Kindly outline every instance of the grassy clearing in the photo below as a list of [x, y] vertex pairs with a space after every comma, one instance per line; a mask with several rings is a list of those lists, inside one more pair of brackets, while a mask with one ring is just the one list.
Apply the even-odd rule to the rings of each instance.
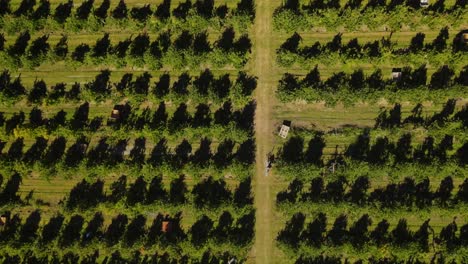
[[[327, 106], [324, 102], [308, 103], [300, 100], [293, 102], [277, 104], [274, 108], [275, 109], [274, 116], [277, 123], [285, 119], [293, 117], [298, 120], [298, 126], [312, 122], [317, 129], [336, 128], [341, 127], [345, 124], [350, 126], [365, 127], [373, 127], [375, 124], [375, 119], [382, 108], [392, 108], [394, 104], [386, 100], [382, 99], [375, 104], [367, 102], [359, 103], [349, 106], [339, 103], [333, 106]], [[422, 102], [424, 115], [431, 115], [441, 110], [446, 101], [438, 101], [440, 102], [426, 101]], [[402, 106], [402, 118], [409, 116], [411, 109], [417, 104], [407, 101], [398, 101]], [[457, 110], [462, 108], [466, 104], [467, 100], [461, 100], [457, 102]]]
[[[275, 107], [274, 122], [276, 127], [279, 128], [283, 120], [293, 120], [291, 135], [312, 136], [310, 130], [317, 130], [326, 132], [325, 136], [330, 145], [327, 149], [325, 153], [330, 154], [335, 145], [343, 145], [348, 144], [354, 141], [359, 133], [365, 128], [374, 128], [377, 116], [382, 109], [391, 109], [394, 105], [382, 100], [376, 104], [363, 103], [350, 106], [345, 106], [341, 104], [333, 107], [328, 107], [321, 103], [313, 103], [295, 102], [280, 104]], [[459, 142], [463, 142], [466, 138], [463, 127], [457, 122], [449, 123], [442, 127], [434, 126], [429, 128], [417, 127], [410, 125], [406, 125], [401, 128], [391, 129], [392, 130], [382, 129], [372, 130], [371, 135], [373, 139], [378, 136], [386, 136], [390, 139], [396, 140], [402, 134], [407, 132], [411, 133], [414, 139], [418, 142], [428, 135], [440, 138], [447, 133], [459, 137]], [[423, 116], [431, 117], [434, 114], [440, 112], [446, 101], [439, 102], [441, 103], [427, 102], [423, 102]], [[400, 101], [402, 108], [402, 120], [409, 116], [415, 104], [413, 103]], [[456, 111], [460, 110], [466, 103], [465, 99], [457, 102]], [[279, 147], [286, 141], [277, 137], [275, 146]]]

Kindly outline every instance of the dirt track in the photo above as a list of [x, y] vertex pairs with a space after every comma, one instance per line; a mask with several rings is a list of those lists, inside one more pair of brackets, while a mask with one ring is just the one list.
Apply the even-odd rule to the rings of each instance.
[[256, 91], [257, 108], [255, 117], [257, 150], [256, 172], [254, 177], [256, 217], [256, 226], [255, 243], [251, 255], [255, 263], [274, 263], [272, 259], [274, 242], [274, 235], [272, 230], [273, 212], [273, 205], [274, 195], [271, 188], [273, 178], [271, 174], [265, 177], [265, 160], [267, 153], [271, 151], [273, 141], [274, 131], [271, 115], [275, 97], [273, 89], [276, 77], [274, 63], [274, 49], [271, 45], [272, 31], [272, 17], [274, 7], [271, 0], [256, 0], [256, 18], [254, 26], [254, 45], [253, 72], [258, 78], [258, 85]]

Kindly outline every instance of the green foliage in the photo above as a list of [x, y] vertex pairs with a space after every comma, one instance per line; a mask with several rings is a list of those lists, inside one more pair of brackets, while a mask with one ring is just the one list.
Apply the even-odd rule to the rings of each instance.
[[87, 33], [93, 33], [113, 31], [125, 31], [130, 32], [139, 31], [145, 28], [151, 32], [164, 30], [170, 28], [174, 33], [178, 33], [184, 30], [188, 30], [192, 32], [209, 29], [216, 30], [221, 30], [222, 28], [232, 26], [238, 33], [246, 33], [251, 25], [252, 21], [249, 16], [241, 14], [230, 15], [225, 18], [215, 17], [207, 18], [200, 16], [195, 13], [191, 13], [186, 19], [181, 19], [173, 18], [166, 20], [161, 20], [153, 16], [145, 22], [139, 22], [135, 20], [126, 18], [124, 19], [116, 19], [112, 17], [108, 17], [104, 23], [94, 16], [90, 16], [87, 20], [82, 20], [75, 18], [69, 18], [62, 24], [50, 17], [46, 19], [33, 20], [25, 16], [19, 17], [15, 17], [11, 15], [5, 15], [0, 17], [0, 23], [3, 31], [10, 35], [27, 29], [32, 33], [41, 31], [45, 29], [60, 32]]
[[442, 25], [450, 25], [455, 28], [461, 26], [463, 21], [468, 18], [468, 12], [466, 10], [459, 10], [450, 15], [439, 13], [432, 13], [427, 16], [427, 10], [422, 9], [418, 10], [414, 10], [403, 6], [398, 6], [390, 12], [382, 8], [354, 9], [334, 10], [336, 9], [320, 10], [315, 13], [310, 13], [302, 10], [296, 14], [290, 10], [280, 9], [276, 11], [273, 20], [273, 25], [276, 30], [284, 32], [304, 31], [313, 28], [317, 30], [324, 29], [328, 31], [362, 31], [398, 30], [403, 27], [413, 30], [433, 29], [437, 29]]
[[436, 103], [444, 103], [449, 99], [463, 97], [465, 93], [466, 87], [464, 86], [455, 85], [448, 90], [437, 90], [429, 89], [427, 86], [409, 90], [399, 90], [395, 91], [389, 90], [385, 90], [377, 91], [373, 89], [365, 88], [359, 91], [352, 91], [344, 86], [344, 88], [334, 92], [311, 89], [299, 89], [293, 92], [277, 91], [278, 98], [283, 102], [288, 102], [300, 99], [309, 102], [317, 102], [324, 101], [329, 106], [333, 106], [338, 103], [342, 103], [346, 106], [352, 106], [363, 102], [375, 104], [384, 97], [389, 103], [395, 103], [404, 101], [408, 101], [414, 103], [422, 101], [430, 101]]

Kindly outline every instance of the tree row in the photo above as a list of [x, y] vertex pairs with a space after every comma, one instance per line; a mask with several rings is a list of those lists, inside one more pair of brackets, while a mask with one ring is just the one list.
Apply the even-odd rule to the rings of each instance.
[[347, 9], [364, 11], [368, 9], [376, 9], [378, 8], [383, 9], [388, 13], [390, 13], [396, 9], [403, 6], [411, 10], [416, 10], [421, 9], [438, 13], [448, 13], [464, 9], [467, 3], [467, 0], [457, 0], [451, 8], [447, 8], [445, 4], [445, 0], [438, 0], [433, 3], [431, 2], [426, 6], [422, 8], [420, 0], [371, 0], [367, 1], [359, 0], [349, 0], [342, 6], [339, 0], [313, 0], [306, 4], [301, 5], [299, 0], [287, 0], [275, 11], [278, 12], [286, 10], [299, 14], [303, 13], [312, 14], [322, 14], [323, 11], [332, 9], [344, 11]]
[[46, 225], [41, 226], [41, 210], [34, 210], [23, 222], [18, 214], [13, 215], [8, 221], [8, 225], [1, 231], [1, 242], [8, 242], [18, 246], [35, 242], [42, 247], [48, 244], [56, 242], [62, 248], [77, 245], [83, 246], [96, 241], [112, 246], [119, 244], [124, 247], [131, 247], [136, 243], [148, 246], [156, 244], [175, 244], [184, 241], [189, 241], [198, 246], [205, 245], [210, 239], [217, 242], [232, 243], [238, 245], [244, 245], [252, 240], [255, 221], [254, 210], [235, 219], [227, 210], [221, 214], [217, 223], [205, 215], [201, 216], [187, 231], [182, 228], [182, 211], [172, 216], [159, 213], [152, 221], [151, 225], [147, 229], [147, 217], [141, 214], [131, 218], [124, 214], [118, 214], [106, 228], [104, 224], [104, 215], [98, 211], [88, 222], [81, 214], [75, 214], [66, 221], [64, 216], [59, 213], [51, 218]]
[[443, 245], [448, 248], [465, 247], [468, 243], [468, 224], [463, 225], [458, 233], [458, 228], [455, 221], [442, 228], [442, 229], [437, 235], [430, 225], [430, 219], [425, 221], [416, 231], [410, 230], [406, 219], [400, 219], [396, 226], [390, 230], [390, 223], [384, 219], [377, 223], [375, 227], [372, 231], [368, 229], [374, 223], [368, 214], [363, 215], [348, 227], [348, 217], [343, 214], [335, 218], [331, 229], [327, 230], [327, 217], [325, 213], [320, 213], [309, 223], [305, 224], [306, 216], [301, 213], [296, 213], [292, 217], [286, 224], [284, 228], [278, 233], [277, 240], [282, 243], [295, 248], [302, 244], [315, 247], [328, 246], [338, 246], [349, 243], [355, 247], [360, 248], [369, 244], [380, 246], [391, 245], [403, 247], [413, 244], [418, 245], [422, 250], [426, 252], [436, 245]]
[[183, 73], [171, 82], [171, 77], [168, 72], [159, 76], [158, 80], [152, 83], [153, 76], [149, 73], [145, 72], [140, 75], [134, 77], [132, 73], [125, 73], [118, 82], [111, 82], [111, 72], [108, 70], [101, 71], [93, 80], [83, 84], [75, 83], [67, 90], [67, 84], [62, 82], [48, 87], [44, 80], [35, 80], [33, 87], [25, 87], [22, 82], [21, 76], [14, 78], [8, 70], [3, 71], [0, 75], [0, 91], [5, 97], [16, 99], [26, 94], [29, 102], [36, 103], [42, 103], [46, 98], [50, 103], [62, 99], [70, 99], [75, 100], [80, 99], [83, 90], [90, 91], [98, 95], [104, 94], [109, 95], [114, 91], [123, 95], [133, 95], [131, 94], [144, 95], [152, 94], [160, 98], [162, 98], [170, 94], [183, 95], [188, 95], [192, 93], [202, 96], [212, 95], [216, 98], [225, 98], [232, 94], [239, 93], [244, 96], [250, 96], [257, 86], [257, 78], [241, 71], [238, 75], [234, 82], [228, 73], [217, 77], [208, 69], [204, 69], [199, 76], [190, 76], [187, 72]]
[[167, 128], [172, 132], [187, 128], [209, 127], [215, 125], [226, 126], [233, 123], [237, 128], [244, 130], [250, 133], [253, 129], [256, 103], [252, 101], [243, 108], [234, 111], [231, 101], [226, 101], [213, 115], [208, 104], [201, 103], [197, 106], [194, 114], [189, 114], [188, 107], [184, 102], [180, 104], [170, 118], [166, 108], [166, 104], [162, 101], [154, 112], [147, 108], [142, 111], [133, 110], [130, 104], [117, 105], [112, 116], [112, 110], [108, 118], [100, 116], [90, 119], [89, 116], [90, 107], [88, 101], [77, 107], [71, 118], [67, 118], [67, 112], [61, 110], [53, 116], [49, 118], [45, 117], [41, 109], [36, 107], [32, 108], [28, 115], [28, 119], [23, 111], [13, 113], [9, 118], [5, 117], [4, 113], [0, 111], [0, 127], [4, 126], [7, 134], [11, 134], [15, 129], [24, 128], [34, 129], [41, 127], [47, 128], [49, 131], [53, 131], [60, 127], [68, 128], [74, 131], [80, 131], [85, 130], [96, 131], [105, 125], [104, 123], [107, 118], [107, 126], [113, 127], [114, 129], [141, 130], [146, 127], [155, 130], [163, 130]]
[[[84, 180], [76, 184], [62, 202], [67, 209], [88, 209], [96, 206], [100, 203], [109, 203], [113, 204], [121, 202], [128, 206], [133, 206], [137, 204], [149, 205], [157, 202], [162, 203], [169, 203], [173, 205], [178, 205], [188, 203], [192, 201], [198, 207], [218, 207], [222, 205], [232, 204], [237, 207], [241, 207], [251, 205], [253, 201], [251, 190], [251, 180], [249, 178], [240, 182], [238, 186], [232, 191], [228, 188], [225, 181], [221, 179], [215, 180], [210, 176], [195, 184], [191, 190], [188, 189], [184, 174], [170, 182], [169, 189], [165, 188], [162, 182], [162, 176], [154, 176], [149, 183], [142, 177], [138, 177], [133, 183], [128, 184], [127, 176], [123, 175], [109, 186], [110, 194], [104, 193], [104, 181], [98, 180], [91, 182]], [[33, 192], [22, 199], [19, 195], [20, 186], [22, 182], [22, 178], [20, 174], [14, 173], [2, 187], [3, 178], [0, 174], [0, 205], [12, 204], [16, 203], [21, 204], [28, 204], [32, 198]]]
[[415, 126], [423, 126], [427, 128], [433, 125], [440, 127], [444, 125], [448, 122], [461, 122], [464, 127], [468, 127], [468, 104], [465, 104], [457, 113], [455, 110], [457, 99], [449, 99], [439, 113], [435, 113], [431, 116], [427, 116], [423, 117], [423, 107], [421, 103], [419, 103], [411, 110], [411, 114], [407, 117], [403, 119], [401, 116], [401, 105], [397, 103], [390, 109], [383, 109], [379, 114], [376, 120], [374, 128], [389, 128], [400, 127], [406, 124], [411, 124]]
[[340, 256], [335, 256], [323, 254], [314, 256], [302, 255], [296, 259], [295, 264], [335, 264], [348, 263], [361, 264], [365, 263], [374, 264], [423, 264], [444, 263], [457, 264], [458, 262], [453, 258], [449, 258], [446, 256], [451, 254], [444, 255], [440, 252], [435, 252], [432, 256], [429, 261], [425, 261], [419, 256], [412, 255], [408, 257], [403, 257], [403, 258], [394, 256], [386, 257], [380, 257], [372, 256], [367, 259], [359, 259], [355, 261], [351, 262], [348, 258]]
[[[219, 168], [226, 168], [234, 162], [238, 162], [245, 165], [252, 165], [255, 159], [255, 140], [249, 139], [239, 144], [230, 139], [226, 139], [220, 142], [214, 154], [211, 149], [211, 140], [207, 138], [202, 138], [198, 149], [193, 152], [191, 144], [184, 138], [174, 149], [169, 148], [165, 138], [159, 140], [151, 151], [147, 150], [146, 143], [146, 138], [142, 137], [135, 139], [133, 147], [129, 149], [129, 139], [122, 139], [112, 143], [107, 137], [100, 138], [95, 146], [90, 147], [90, 140], [83, 136], [79, 137], [75, 142], [67, 147], [67, 138], [60, 136], [51, 141], [49, 145], [47, 140], [42, 137], [38, 137], [28, 150], [24, 152], [24, 138], [20, 137], [10, 144], [9, 149], [1, 155], [5, 163], [22, 162], [29, 164], [39, 162], [45, 166], [53, 166], [61, 162], [67, 166], [74, 167], [83, 164], [90, 167], [99, 165], [112, 166], [123, 163], [139, 166], [146, 164], [157, 166], [164, 164], [171, 165], [174, 169], [181, 168], [189, 163], [201, 167], [205, 167], [213, 164]], [[0, 152], [7, 142], [0, 142]]]
[[[447, 43], [449, 36], [448, 27], [443, 27], [436, 38], [430, 44], [424, 44], [425, 37], [425, 33], [418, 33], [412, 38], [408, 47], [402, 48], [396, 48], [396, 43], [391, 41], [392, 33], [386, 38], [384, 37], [380, 40], [371, 41], [365, 44], [360, 44], [357, 38], [350, 39], [346, 44], [342, 43], [342, 32], [335, 35], [332, 40], [324, 44], [318, 41], [310, 46], [299, 47], [303, 38], [297, 33], [295, 33], [283, 43], [277, 51], [279, 54], [292, 53], [303, 57], [309, 59], [324, 55], [337, 53], [346, 58], [353, 58], [353, 59], [366, 57], [371, 58], [376, 58], [381, 57], [386, 53], [398, 56], [415, 53], [440, 53], [450, 49]], [[453, 39], [450, 52], [455, 53], [468, 51], [468, 47], [462, 39], [464, 31], [460, 31]]]
[[458, 192], [454, 195], [454, 187], [453, 178], [450, 176], [445, 177], [440, 183], [439, 187], [434, 192], [431, 187], [429, 177], [417, 183], [413, 178], [406, 177], [401, 183], [390, 183], [385, 186], [374, 188], [371, 192], [371, 182], [367, 176], [360, 176], [353, 182], [349, 182], [344, 176], [340, 176], [336, 180], [325, 182], [323, 177], [312, 178], [309, 188], [305, 190], [304, 184], [300, 179], [296, 179], [291, 182], [286, 190], [282, 191], [277, 194], [277, 203], [295, 203], [299, 201], [316, 203], [325, 202], [332, 202], [336, 203], [347, 202], [359, 205], [377, 205], [386, 208], [392, 208], [401, 206], [406, 207], [411, 207], [416, 206], [419, 208], [429, 207], [435, 204], [445, 206], [468, 202], [468, 179], [466, 179], [458, 186]]
[[255, 9], [253, 0], [240, 0], [236, 8], [230, 12], [226, 4], [215, 7], [214, 0], [196, 0], [194, 4], [189, 0], [179, 3], [179, 5], [171, 10], [171, 0], [165, 0], [153, 9], [149, 3], [142, 6], [136, 6], [129, 8], [124, 0], [120, 0], [115, 8], [111, 9], [111, 0], [105, 0], [99, 5], [95, 4], [95, 0], [88, 0], [82, 1], [80, 5], [74, 4], [73, 0], [69, 0], [58, 4], [53, 13], [49, 0], [39, 0], [38, 3], [34, 0], [22, 0], [16, 11], [11, 9], [11, 0], [0, 0], [0, 17], [6, 15], [10, 14], [16, 17], [24, 16], [33, 19], [45, 19], [52, 16], [58, 23], [64, 23], [67, 19], [72, 18], [79, 20], [88, 20], [90, 16], [94, 16], [98, 20], [105, 20], [109, 17], [119, 20], [130, 18], [140, 22], [144, 22], [152, 17], [162, 20], [166, 20], [172, 17], [181, 19], [185, 19], [190, 15], [198, 15], [205, 18], [210, 18], [214, 16], [224, 18], [229, 15], [248, 15], [253, 19], [255, 13]]
[[167, 252], [147, 253], [142, 253], [138, 250], [133, 251], [131, 256], [125, 256], [118, 250], [106, 254], [97, 250], [93, 253], [89, 254], [79, 253], [75, 251], [60, 252], [54, 251], [39, 255], [30, 250], [28, 250], [21, 254], [8, 254], [0, 255], [0, 260], [4, 264], [15, 264], [19, 263], [30, 264], [55, 264], [59, 263], [88, 264], [120, 264], [124, 263], [133, 264], [152, 264], [156, 263], [161, 264], [172, 264], [176, 263], [187, 264], [191, 263], [196, 264], [220, 264], [227, 263], [234, 259], [239, 260], [230, 252], [216, 252], [209, 248], [203, 254], [200, 258], [183, 254], [181, 255]]
[[410, 67], [404, 67], [394, 72], [399, 77], [395, 77], [384, 78], [380, 69], [375, 70], [374, 72], [366, 76], [362, 69], [357, 69], [349, 75], [343, 71], [333, 73], [327, 80], [322, 79], [317, 65], [300, 80], [296, 75], [289, 73], [284, 74], [278, 85], [278, 92], [287, 94], [302, 91], [311, 90], [329, 92], [336, 92], [346, 90], [356, 92], [368, 90], [373, 91], [381, 91], [385, 90], [394, 91], [401, 91], [427, 87], [432, 90], [441, 89], [450, 89], [459, 86], [468, 86], [468, 66], [466, 66], [456, 75], [454, 69], [447, 65], [441, 66], [431, 75], [429, 83], [427, 81], [428, 78], [426, 65], [422, 65], [414, 70]]
[[68, 38], [65, 34], [53, 47], [48, 43], [49, 35], [43, 35], [31, 41], [31, 34], [27, 31], [20, 33], [14, 43], [6, 48], [6, 41], [3, 35], [0, 35], [0, 51], [4, 50], [6, 54], [16, 61], [20, 56], [34, 63], [32, 64], [39, 64], [45, 60], [48, 54], [55, 58], [53, 60], [63, 60], [69, 57], [72, 61], [83, 62], [87, 56], [97, 59], [106, 57], [112, 55], [119, 59], [130, 58], [142, 59], [147, 56], [154, 59], [160, 59], [171, 50], [175, 52], [190, 52], [196, 55], [201, 55], [206, 54], [214, 50], [218, 50], [224, 53], [233, 53], [244, 56], [250, 52], [252, 44], [250, 38], [245, 34], [237, 38], [233, 27], [228, 27], [222, 33], [218, 40], [213, 43], [208, 42], [208, 34], [206, 31], [195, 34], [195, 35], [186, 30], [182, 31], [172, 42], [172, 36], [170, 31], [161, 32], [156, 39], [152, 41], [147, 33], [141, 33], [132, 40], [132, 36], [113, 45], [109, 33], [105, 33], [102, 38], [96, 40], [95, 45], [83, 43], [75, 47], [74, 51], [70, 51], [68, 45]]
[[[367, 162], [371, 164], [398, 164], [412, 162], [416, 162], [423, 164], [445, 163], [451, 159], [455, 160], [461, 165], [468, 164], [468, 143], [465, 142], [452, 156], [447, 155], [447, 151], [453, 149], [453, 136], [447, 135], [437, 144], [432, 136], [427, 136], [421, 144], [415, 147], [413, 146], [411, 134], [407, 133], [403, 134], [396, 142], [391, 142], [386, 136], [377, 138], [372, 145], [368, 129], [366, 129], [359, 135], [355, 141], [347, 146], [342, 154], [337, 150], [327, 162], [328, 166], [333, 164], [345, 166], [346, 162], [345, 158], [357, 161]], [[289, 164], [306, 163], [318, 166], [322, 166], [324, 162], [322, 158], [325, 145], [325, 140], [321, 133], [316, 133], [309, 142], [306, 150], [304, 152], [304, 139], [299, 136], [294, 136], [288, 139], [279, 152], [280, 159], [284, 162]]]
[[251, 205], [253, 201], [251, 190], [251, 182], [250, 178], [243, 181], [239, 184], [235, 190], [231, 191], [223, 179], [215, 180], [210, 176], [202, 180], [193, 186], [189, 192], [184, 175], [172, 180], [169, 189], [165, 188], [162, 182], [162, 176], [154, 176], [149, 183], [141, 175], [131, 184], [127, 183], [127, 177], [123, 175], [117, 180], [110, 185], [109, 194], [104, 192], [104, 181], [98, 180], [94, 182], [90, 182], [83, 180], [73, 187], [65, 201], [65, 206], [69, 209], [88, 209], [96, 206], [100, 203], [109, 203], [113, 204], [122, 202], [129, 206], [140, 204], [148, 205], [156, 202], [175, 205], [193, 202], [198, 207], [210, 207], [214, 208], [231, 204], [240, 207]]

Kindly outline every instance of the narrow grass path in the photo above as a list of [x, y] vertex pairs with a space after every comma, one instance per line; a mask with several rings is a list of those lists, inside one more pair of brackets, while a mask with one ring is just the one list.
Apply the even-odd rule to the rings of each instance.
[[273, 263], [274, 234], [272, 225], [273, 219], [273, 205], [274, 195], [272, 192], [272, 185], [273, 175], [265, 176], [265, 160], [273, 145], [273, 135], [272, 112], [275, 97], [273, 88], [275, 83], [276, 76], [274, 62], [274, 48], [272, 44], [273, 35], [272, 20], [274, 6], [272, 0], [256, 0], [256, 17], [253, 32], [254, 45], [253, 72], [258, 78], [258, 84], [255, 98], [257, 102], [257, 107], [255, 121], [255, 133], [257, 145], [256, 158], [256, 171], [254, 179], [255, 193], [256, 221], [256, 226], [255, 241], [251, 256], [254, 263]]

